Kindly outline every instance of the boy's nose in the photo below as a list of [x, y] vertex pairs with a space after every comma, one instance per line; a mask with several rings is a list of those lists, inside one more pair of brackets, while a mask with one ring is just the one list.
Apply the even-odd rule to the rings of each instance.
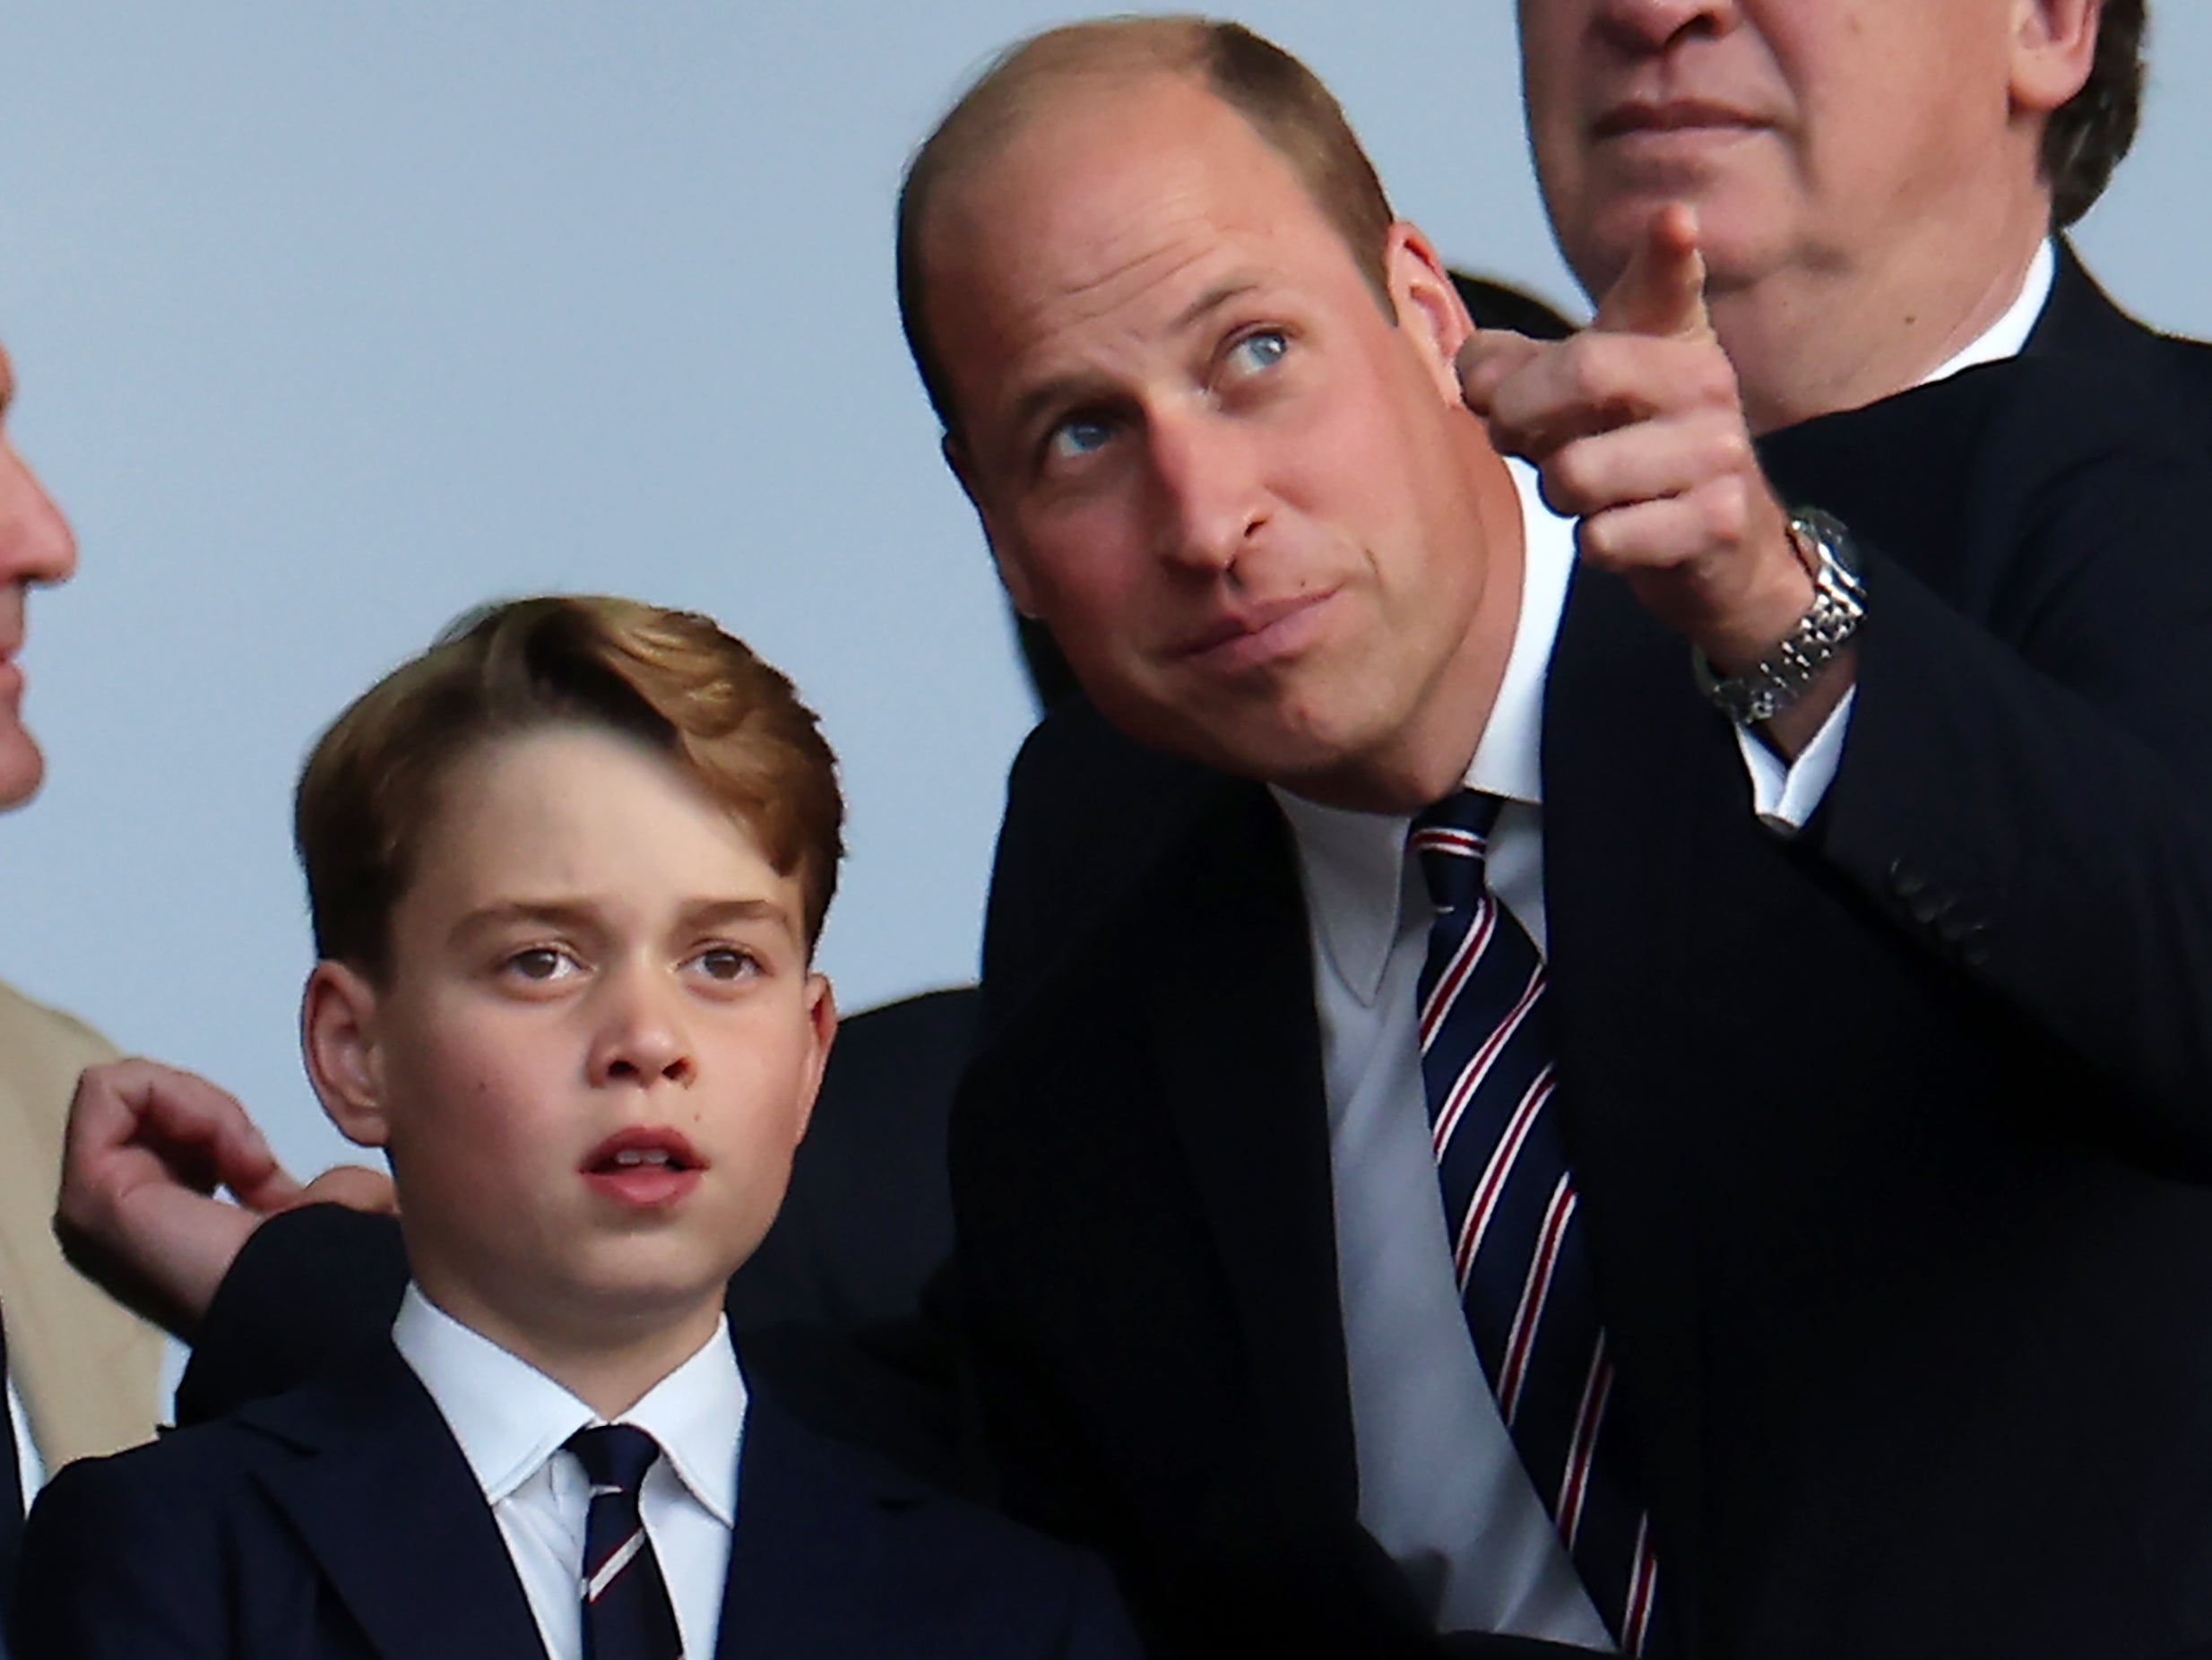
[[650, 1086], [662, 1081], [687, 1085], [696, 1075], [696, 1062], [681, 1025], [665, 997], [656, 997], [644, 988], [634, 984], [611, 987], [615, 996], [600, 1027], [589, 1061], [592, 1083], [602, 1085], [629, 1082]]

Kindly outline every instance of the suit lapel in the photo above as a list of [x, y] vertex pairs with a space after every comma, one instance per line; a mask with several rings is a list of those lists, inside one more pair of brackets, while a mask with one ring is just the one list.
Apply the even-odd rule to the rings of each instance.
[[1583, 568], [1575, 575], [1547, 683], [1543, 739], [1545, 888], [1563, 1128], [1583, 1197], [1601, 1295], [1646, 1468], [1645, 1490], [1658, 1516], [1664, 1555], [1688, 1569], [1697, 1557], [1703, 1383], [1698, 1357], [1695, 1191], [1685, 1162], [1696, 1158], [1695, 1102], [1669, 1093], [1663, 1081], [1709, 1060], [1669, 1059], [1698, 1026], [1681, 1016], [1683, 1000], [1725, 996], [1698, 925], [1700, 876], [1715, 833], [1703, 803], [1754, 825], [1732, 738], [1696, 696], [1684, 645], [1646, 615], [1622, 582]]
[[255, 1473], [266, 1493], [297, 1526], [305, 1546], [379, 1655], [396, 1660], [470, 1660], [542, 1653], [536, 1625], [498, 1528], [471, 1470], [431, 1399], [395, 1351], [385, 1345], [346, 1388], [292, 1395], [246, 1410], [240, 1421], [286, 1445], [290, 1456], [264, 1459]]
[[1166, 1106], [1186, 1152], [1236, 1308], [1252, 1377], [1265, 1381], [1252, 1403], [1265, 1421], [1275, 1481], [1300, 1516], [1347, 1517], [1357, 1509], [1356, 1476], [1334, 1233], [1335, 1207], [1318, 1017], [1314, 1010], [1310, 945], [1289, 830], [1274, 801], [1257, 786], [1227, 791], [1186, 844], [1170, 874], [1161, 914], [1178, 919], [1170, 956], [1154, 980], [1154, 1017]]
[[903, 1648], [898, 1610], [927, 1600], [928, 1587], [910, 1587], [902, 1583], [902, 1557], [890, 1535], [902, 1511], [922, 1500], [926, 1490], [824, 1440], [788, 1414], [768, 1394], [756, 1386], [750, 1399], [739, 1458], [738, 1512], [716, 1653], [728, 1657], [806, 1654], [895, 1654]]

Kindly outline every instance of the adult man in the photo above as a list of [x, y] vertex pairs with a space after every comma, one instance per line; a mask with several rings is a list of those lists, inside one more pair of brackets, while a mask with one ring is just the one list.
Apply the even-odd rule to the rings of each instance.
[[[2162, 767], [2202, 768], [2188, 732], [2129, 733], [2201, 696], [2165, 678], [2203, 656], [2152, 644], [2196, 602], [2156, 556], [2173, 501], [2153, 443], [2140, 490], [2081, 532], [2079, 569], [2012, 557], [2036, 506], [2010, 475], [2113, 456], [2040, 454], [1987, 379], [1780, 459], [1861, 529], [1920, 532], [1948, 514], [1958, 558], [1933, 597], [1878, 568], [1876, 635], [1935, 644], [1879, 663], [1827, 828], [1792, 850], [1752, 822], [1733, 739], [1689, 691], [1682, 645], [1603, 578], [1580, 582], [1551, 670], [1541, 842], [1529, 736], [1491, 853], [1491, 881], [1528, 899], [1526, 928], [1555, 943], [1567, 1108], [1603, 1130], [1573, 1150], [1608, 1274], [1625, 1414], [1641, 1399], [1658, 1544], [1681, 1631], [1711, 1653], [1984, 1651], [2147, 1652], [2203, 1634], [2199, 1614], [2169, 1582], [2175, 1547], [2128, 1531], [2166, 1504], [2193, 1529], [2186, 1470], [2154, 1494], [2104, 1492], [2081, 1472], [2155, 1467], [2201, 1363], [2167, 1350], [2193, 1281], [2152, 1288], [2147, 1261], [2188, 1278], [2200, 1207], [2109, 1155], [2121, 1140], [2190, 1146], [2186, 1113], [2157, 1114], [2202, 1076], [2190, 1032], [2201, 957], [2130, 903], [2100, 929], [2127, 859], [2068, 812], [2016, 815], [2018, 800], [2104, 797], [2192, 908], [2202, 840], [2159, 797]], [[1544, 1556], [1542, 1494], [1482, 1508], [1463, 1494], [1512, 1487], [1511, 1446], [1469, 1426], [1489, 1388], [1448, 1321], [1411, 1368], [1346, 1329], [1371, 1313], [1388, 1325], [1397, 1246], [1382, 1229], [1365, 1279], [1329, 1226], [1340, 1158], [1316, 1080], [1366, 1072], [1317, 1022], [1298, 878], [1272, 803], [1209, 776], [1196, 782], [1197, 826], [1102, 936], [1067, 921], [1073, 897], [1040, 874], [1070, 815], [1037, 781], [1095, 779], [1102, 756], [1046, 733], [1023, 760], [995, 899], [994, 935], [1026, 920], [1076, 959], [1055, 975], [999, 954], [998, 1024], [970, 1112], [968, 1222], [989, 1394], [1017, 1505], [1114, 1545], [1156, 1619], [1189, 1645], [1331, 1635], [1376, 1651], [1441, 1621], [1604, 1640], [1621, 1608], [1577, 1607], [1579, 1563]], [[1020, 110], [972, 156], [959, 261], [930, 273], [959, 314], [933, 319], [940, 410], [1017, 592], [1056, 626], [1102, 704], [1151, 738], [1341, 800], [1395, 808], [1449, 789], [1510, 686], [1532, 732], [1544, 650], [1522, 653], [1515, 538], [1542, 523], [1451, 405], [1456, 320], [1416, 238], [1312, 235], [1313, 203], [1244, 128], [1190, 130], [1139, 74]], [[978, 441], [1027, 327], [1100, 200], [1137, 207], [1093, 253], [1140, 290], [1162, 210], [1219, 230], [1220, 172], [1165, 175], [1170, 130], [1204, 159], [1230, 144], [1237, 188], [1330, 298], [1322, 336], [1261, 316], [1136, 385], [1088, 360], [1012, 401], [1050, 426], [1030, 445]], [[1787, 628], [1811, 590], [1774, 509], [1724, 443], [1705, 459], [1737, 480], [1757, 580], [1682, 581], [1678, 620], [1725, 672]], [[1276, 452], [1290, 441], [1323, 492], [1270, 516], [1378, 532], [1316, 539], [1313, 560], [1229, 600], [1237, 487], [1283, 492]], [[1312, 688], [1223, 690], [1301, 628], [1330, 640], [1345, 615], [1363, 618]], [[1695, 330], [1679, 226], [1658, 238], [1626, 321]], [[1751, 1101], [1725, 1080], [1804, 1065], [1792, 1035], [1825, 1018], [1848, 1033], [1802, 1102]], [[1303, 426], [1295, 403], [1243, 404], [1324, 339], [1350, 385]], [[1990, 703], [2031, 644], [2043, 667], [2119, 701], [2121, 731], [2068, 700]], [[1951, 470], [1936, 449], [1883, 499], [1849, 477], [1921, 453], [1951, 425], [1995, 437]], [[2069, 860], [2088, 881], [2008, 902], [1992, 947], [1970, 879], [2002, 888]], [[1399, 1139], [1366, 1187], [1368, 1213], [1416, 1210], [1435, 1178], [1394, 1179]], [[1393, 1376], [1437, 1380], [1456, 1420], [1442, 1437], [1390, 1399]], [[1483, 385], [1500, 420], [1544, 453], [1546, 397]], [[1353, 920], [1345, 948], [1410, 993], [1415, 965]], [[1266, 409], [1225, 448], [1161, 416]], [[1954, 800], [1957, 780], [2000, 752], [2007, 791], [1980, 814]], [[1188, 324], [1214, 322], [1258, 286], [1239, 280], [1191, 294]], [[1337, 279], [1369, 267], [1401, 329], [1360, 309]], [[2122, 1273], [2127, 1307], [2095, 1312], [2068, 1279]], [[1990, 1426], [1950, 1422], [1931, 1399], [1992, 1396]], [[1905, 796], [1853, 785], [1891, 757], [1913, 765]], [[1984, 745], [1992, 728], [2065, 738], [2050, 754]], [[2111, 1111], [2093, 1135], [2060, 1108], [2069, 1090]], [[1110, 471], [1132, 432], [1159, 448], [1128, 475]], [[2080, 1441], [2078, 1401], [2126, 1402]], [[1854, 666], [1845, 657], [1809, 695], [1839, 700]], [[2002, 601], [2009, 647], [1972, 626]], [[2084, 1375], [2102, 1346], [2128, 1381]], [[2030, 1448], [2078, 1446], [2053, 1471]]]
[[1560, 248], [1589, 293], [1603, 294], [1620, 270], [1634, 236], [1660, 201], [1688, 201], [1699, 208], [1714, 324], [1736, 366], [1753, 430], [1766, 430], [1888, 395], [1929, 376], [1973, 344], [1976, 359], [2027, 351], [2083, 351], [2179, 379], [2212, 418], [2212, 350], [2150, 333], [2113, 307], [2059, 235], [2092, 206], [2133, 139], [2140, 98], [2144, 0], [2037, 0], [2036, 4], [1922, 4], [1889, 0], [1809, 7], [1743, 0], [1520, 0], [1524, 78], [1532, 145]]
[[[1389, 213], [1294, 72], [1239, 31], [1157, 22], [1048, 36], [1006, 59], [925, 145], [910, 179], [902, 242], [909, 333], [1012, 593], [1050, 625], [1100, 709], [1145, 741], [1274, 788], [1198, 778], [1158, 858], [1099, 915], [1057, 888], [1098, 844], [1054, 791], [1129, 762], [1068, 722], [1047, 723], [1017, 769], [993, 902], [1060, 942], [1001, 995], [955, 1126], [955, 1188], [977, 1373], [1016, 1510], [1103, 1544], [1162, 1637], [1186, 1651], [1333, 1639], [1346, 1652], [1416, 1651], [1434, 1628], [1698, 1654], [2156, 1654], [2212, 1639], [2199, 1397], [2212, 1365], [2190, 1304], [2212, 1288], [2212, 1201], [2173, 1178], [2212, 1167], [2201, 1111], [2212, 991], [2212, 756], [2182, 716], [2209, 689], [2127, 666], [2202, 648], [2208, 577], [2161, 541], [2204, 494], [2149, 385], [2021, 364], [1785, 433], [1767, 454], [1793, 498], [1834, 506], [1867, 542], [1864, 637], [1836, 652], [1829, 532], [1786, 516], [1750, 462], [1736, 391], [1702, 310], [1697, 220], [1678, 206], [1653, 216], [1583, 342], [1469, 369], [1491, 422], [1586, 519], [1569, 598], [1568, 536], [1459, 410], [1450, 366], [1470, 333], [1422, 240]], [[1486, 899], [1439, 960], [1404, 823], [1464, 782], [1491, 796]], [[1454, 1039], [1454, 977], [1511, 935], [1550, 964], [1439, 1085], [1429, 1061]], [[1457, 1113], [1484, 1098], [1493, 1055], [1528, 1068], [1459, 1193]], [[1571, 1284], [1600, 1310], [1576, 1366], [1545, 1357]], [[1539, 1135], [1551, 1138], [1520, 1258], [1496, 1252]], [[1685, 638], [1741, 701], [1738, 734], [1692, 688]], [[1770, 749], [1797, 759], [1755, 798], [1744, 769]], [[1427, 845], [1481, 846], [1483, 832], [1435, 825]]]
[[[48, 1223], [50, 1181], [60, 1157], [65, 1109], [78, 1070], [115, 1053], [103, 1039], [79, 1022], [0, 984], [0, 1301], [4, 1301], [8, 1341], [4, 1353], [12, 1402], [19, 1396], [30, 1422], [30, 1451], [49, 1465], [90, 1453], [110, 1452], [151, 1436], [157, 1408], [160, 1336], [103, 1298], [61, 1259]], [[75, 569], [75, 546], [68, 525], [31, 471], [0, 435], [0, 811], [20, 807], [43, 781], [44, 757], [23, 722], [24, 676], [17, 660], [25, 641], [28, 592], [34, 587], [65, 582]], [[17, 1439], [0, 1435], [0, 1572], [11, 1565], [19, 1517]], [[0, 417], [13, 399], [12, 364], [0, 350]]]

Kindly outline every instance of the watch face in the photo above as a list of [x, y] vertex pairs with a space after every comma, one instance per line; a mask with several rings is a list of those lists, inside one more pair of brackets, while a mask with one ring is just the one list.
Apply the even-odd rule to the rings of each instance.
[[1790, 523], [1819, 549], [1824, 561], [1833, 565], [1855, 584], [1862, 574], [1855, 544], [1846, 527], [1833, 515], [1819, 508], [1808, 507], [1793, 513]]

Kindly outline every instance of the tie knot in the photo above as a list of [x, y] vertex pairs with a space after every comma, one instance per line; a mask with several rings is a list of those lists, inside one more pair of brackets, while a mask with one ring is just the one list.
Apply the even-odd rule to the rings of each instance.
[[1412, 822], [1408, 845], [1417, 856], [1431, 898], [1440, 911], [1472, 910], [1484, 892], [1488, 839], [1501, 802], [1499, 797], [1463, 788], [1425, 809]]
[[646, 1472], [660, 1455], [660, 1447], [650, 1433], [631, 1424], [613, 1424], [582, 1429], [570, 1438], [566, 1446], [578, 1457], [593, 1489], [614, 1489], [635, 1500]]

